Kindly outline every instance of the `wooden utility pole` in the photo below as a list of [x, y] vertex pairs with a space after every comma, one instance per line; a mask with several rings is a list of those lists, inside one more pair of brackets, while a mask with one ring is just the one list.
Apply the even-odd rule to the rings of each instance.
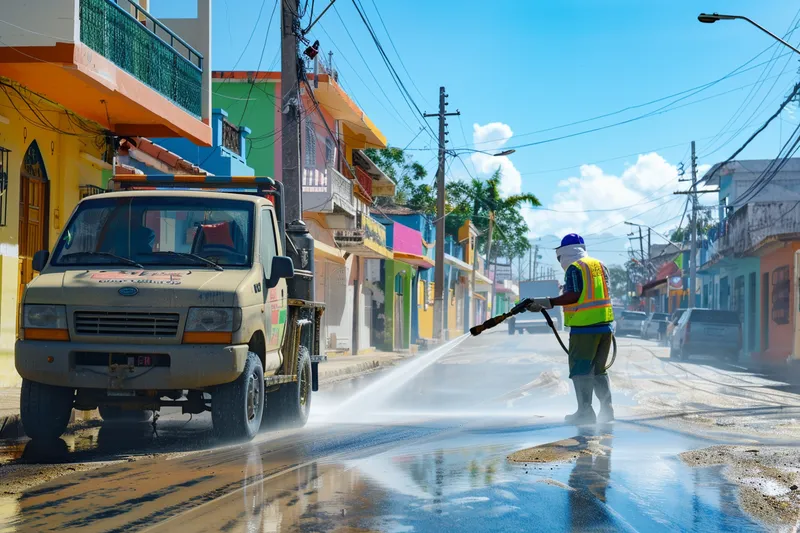
[[434, 320], [433, 331], [434, 339], [438, 341], [444, 340], [445, 282], [445, 262], [444, 258], [445, 230], [445, 173], [446, 117], [460, 114], [459, 112], [453, 113], [446, 113], [447, 95], [444, 87], [440, 87], [439, 98], [439, 109], [437, 114], [424, 114], [425, 117], [437, 117], [439, 121], [438, 152], [438, 165], [436, 177], [437, 185], [437, 207], [435, 265], [434, 309]]
[[282, 143], [282, 176], [280, 177], [284, 187], [284, 197], [286, 213], [285, 220], [288, 224], [295, 220], [302, 220], [302, 196], [300, 154], [300, 127], [299, 116], [300, 104], [299, 87], [302, 71], [298, 51], [298, 34], [300, 30], [300, 22], [297, 16], [299, 9], [299, 0], [281, 0], [281, 106], [282, 122], [279, 127]]
[[536, 267], [538, 256], [538, 250], [539, 246], [537, 244], [534, 248], [533, 261], [533, 265], [532, 276], [533, 280], [537, 280]]
[[691, 142], [691, 155], [692, 191], [691, 199], [692, 203], [692, 213], [691, 222], [692, 230], [691, 234], [690, 261], [689, 293], [688, 302], [688, 307], [691, 308], [695, 307], [697, 257], [697, 212], [698, 208], [697, 185], [697, 173], [695, 141]]

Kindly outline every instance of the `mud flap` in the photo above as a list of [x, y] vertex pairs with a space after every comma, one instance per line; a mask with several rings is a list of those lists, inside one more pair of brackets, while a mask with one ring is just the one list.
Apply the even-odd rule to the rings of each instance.
[[316, 392], [319, 388], [319, 372], [318, 367], [320, 362], [327, 361], [327, 356], [321, 355], [311, 356], [311, 369], [312, 387], [312, 391]]

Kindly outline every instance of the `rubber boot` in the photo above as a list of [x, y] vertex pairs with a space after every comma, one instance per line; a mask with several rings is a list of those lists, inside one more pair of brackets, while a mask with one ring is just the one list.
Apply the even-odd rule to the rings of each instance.
[[578, 410], [574, 413], [565, 417], [565, 422], [576, 425], [593, 424], [596, 422], [596, 415], [592, 407], [592, 403], [594, 386], [594, 376], [577, 376], [572, 378], [575, 389], [578, 406]]
[[612, 404], [612, 398], [610, 388], [610, 382], [607, 374], [594, 376], [594, 391], [600, 403], [600, 410], [597, 418], [597, 422], [602, 424], [612, 422], [614, 419], [614, 410]]

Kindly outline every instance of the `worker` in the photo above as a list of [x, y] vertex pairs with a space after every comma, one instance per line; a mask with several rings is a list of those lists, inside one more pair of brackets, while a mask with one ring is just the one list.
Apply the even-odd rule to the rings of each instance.
[[[570, 327], [569, 350], [569, 378], [573, 380], [578, 406], [577, 412], [565, 418], [566, 422], [576, 424], [607, 423], [613, 421], [614, 415], [609, 379], [606, 368], [612, 342], [614, 316], [609, 291], [609, 276], [607, 268], [598, 260], [588, 256], [583, 238], [573, 233], [565, 236], [556, 250], [557, 259], [565, 271], [565, 282], [563, 293], [555, 298], [534, 298], [528, 307], [528, 311], [537, 312], [557, 306], [564, 306], [564, 324]], [[597, 395], [600, 405], [600, 412], [597, 416], [592, 406], [593, 392]]]

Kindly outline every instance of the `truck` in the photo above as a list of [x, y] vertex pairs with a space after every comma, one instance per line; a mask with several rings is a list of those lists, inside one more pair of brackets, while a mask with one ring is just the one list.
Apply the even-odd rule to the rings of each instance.
[[[560, 286], [558, 280], [553, 279], [550, 280], [524, 281], [520, 282], [520, 299], [530, 298], [547, 297], [553, 298], [559, 296], [560, 292]], [[546, 331], [549, 327], [543, 316], [539, 313], [522, 313], [508, 320], [508, 331], [511, 336], [517, 331], [521, 333], [525, 332], [530, 333]], [[561, 306], [548, 311], [556, 326], [560, 330], [563, 325], [563, 312]]]
[[325, 358], [320, 355], [320, 321], [325, 306], [314, 299], [314, 242], [302, 221], [286, 222], [282, 184], [266, 177], [114, 175], [107, 192], [81, 199], [52, 248], [35, 253], [32, 266], [39, 274], [26, 286], [21, 303], [19, 337], [15, 347], [15, 365], [22, 378], [21, 419], [27, 435], [34, 439], [56, 439], [65, 431], [73, 410], [98, 410], [104, 424], [147, 422], [163, 407], [179, 407], [184, 414], [210, 411], [214, 434], [224, 440], [251, 440], [263, 426], [274, 422], [292, 426], [305, 425], [309, 414], [312, 391], [318, 390], [318, 366]]

